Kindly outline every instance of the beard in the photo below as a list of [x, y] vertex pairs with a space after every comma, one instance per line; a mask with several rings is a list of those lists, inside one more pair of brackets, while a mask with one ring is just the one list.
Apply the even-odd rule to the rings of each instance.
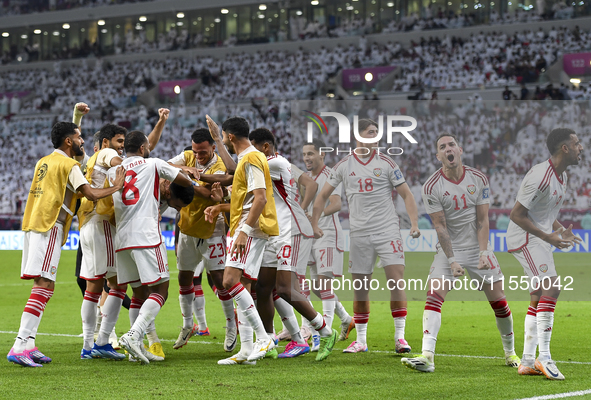
[[72, 148], [72, 150], [75, 156], [84, 156], [84, 152], [82, 146], [79, 146], [75, 143], [73, 143]]

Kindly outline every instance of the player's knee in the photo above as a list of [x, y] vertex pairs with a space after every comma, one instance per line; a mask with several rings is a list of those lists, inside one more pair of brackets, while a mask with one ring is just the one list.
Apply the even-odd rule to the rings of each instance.
[[225, 275], [223, 279], [223, 285], [224, 289], [229, 290], [237, 283], [238, 283], [233, 277]]
[[257, 298], [265, 298], [270, 297], [273, 290], [273, 286], [267, 285], [259, 281], [256, 285], [256, 292]]

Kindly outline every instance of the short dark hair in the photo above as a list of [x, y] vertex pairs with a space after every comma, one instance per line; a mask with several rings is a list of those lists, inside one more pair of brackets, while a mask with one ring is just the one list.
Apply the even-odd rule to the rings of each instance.
[[172, 197], [180, 199], [183, 203], [188, 205], [193, 201], [194, 195], [194, 190], [192, 185], [185, 187], [175, 183], [173, 181], [170, 185], [170, 192]]
[[99, 146], [102, 146], [103, 140], [106, 139], [110, 141], [117, 135], [121, 134], [125, 136], [127, 133], [127, 129], [118, 125], [112, 124], [107, 124], [99, 129], [100, 135], [99, 142], [100, 140]]
[[192, 133], [191, 138], [192, 142], [196, 143], [197, 144], [207, 141], [210, 145], [214, 145], [214, 141], [208, 129], [206, 128], [198, 128]]
[[267, 143], [271, 145], [275, 150], [276, 146], [275, 137], [271, 131], [265, 128], [258, 128], [254, 130], [249, 134], [249, 139], [253, 142], [262, 144], [263, 143]]
[[439, 134], [435, 141], [435, 147], [437, 152], [438, 150], [438, 143], [441, 138], [446, 137], [451, 137], [456, 143], [459, 147], [459, 142], [456, 136], [452, 134], [446, 132], [442, 132], [444, 133]]
[[227, 119], [223, 122], [222, 126], [222, 130], [228, 134], [232, 134], [239, 137], [248, 138], [249, 136], [250, 129], [248, 121], [244, 117], [235, 116]]
[[575, 135], [576, 134], [574, 130], [566, 128], [556, 128], [550, 132], [546, 140], [547, 147], [551, 154], [554, 155], [561, 148], [564, 143], [569, 140], [571, 135]]
[[312, 145], [319, 153], [321, 147], [326, 147], [326, 145], [324, 141], [318, 138], [314, 138], [312, 142], [313, 143], [304, 143], [304, 146], [308, 145]]
[[51, 140], [53, 145], [56, 150], [63, 145], [65, 138], [74, 134], [76, 129], [78, 129], [77, 125], [71, 122], [58, 122], [52, 127], [51, 134]]
[[142, 145], [147, 144], [148, 140], [145, 134], [141, 131], [134, 130], [128, 133], [125, 138], [124, 146], [126, 153], [137, 153]]
[[[358, 120], [358, 132], [360, 133], [366, 130], [369, 126], [373, 125], [377, 127], [378, 127], [378, 124], [374, 121], [368, 118], [366, 118]], [[353, 133], [353, 130], [350, 132]]]

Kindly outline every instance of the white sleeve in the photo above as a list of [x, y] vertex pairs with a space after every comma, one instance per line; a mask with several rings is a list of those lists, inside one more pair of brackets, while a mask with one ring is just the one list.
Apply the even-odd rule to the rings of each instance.
[[[341, 184], [343, 181], [343, 172], [345, 163], [340, 164], [337, 168], [332, 170], [329, 176], [326, 181], [326, 183], [330, 184], [332, 187], [340, 189], [334, 191], [333, 194], [337, 194], [340, 195], [342, 190], [342, 186]], [[320, 191], [323, 188], [319, 188]]]
[[168, 164], [169, 163], [176, 165], [180, 165], [185, 166], [186, 164], [185, 153], [183, 152], [178, 155], [168, 160]]
[[102, 150], [101, 149], [97, 157], [96, 164], [104, 168], [110, 168], [112, 159], [119, 156], [117, 152], [113, 149], [109, 148], [106, 148]]
[[430, 193], [426, 193], [424, 185], [422, 192], [422, 197], [426, 212], [429, 214], [431, 214], [442, 211], [443, 209], [441, 202], [436, 194], [432, 189]]
[[270, 175], [272, 180], [276, 181], [281, 179], [280, 172], [280, 164], [279, 159], [275, 158], [268, 161]]
[[490, 204], [490, 187], [488, 179], [484, 181], [478, 178], [479, 183], [480, 182], [477, 201], [476, 200], [476, 205]]
[[180, 169], [170, 165], [166, 162], [162, 160], [158, 159], [154, 159], [156, 163], [158, 173], [161, 178], [171, 181], [174, 181], [180, 172]]
[[529, 173], [524, 179], [518, 192], [516, 200], [529, 210], [538, 202], [543, 195], [543, 193], [539, 190], [540, 182], [534, 177], [535, 173]]
[[393, 168], [389, 168], [389, 177], [390, 181], [394, 187], [396, 187], [404, 183], [405, 183], [405, 179], [400, 169], [397, 164], [393, 164], [396, 166]]
[[291, 164], [291, 173], [292, 177], [296, 183], [299, 183], [299, 179], [303, 173], [303, 171], [295, 165], [293, 164]]
[[245, 163], [244, 168], [245, 166], [245, 172], [247, 180], [247, 192], [249, 193], [256, 189], [266, 189], [266, 185], [264, 173], [261, 169], [249, 163]]
[[88, 182], [82, 173], [80, 168], [78, 165], [74, 165], [71, 170], [68, 176], [68, 183], [72, 186], [75, 191], [81, 186], [85, 184], [88, 184]]

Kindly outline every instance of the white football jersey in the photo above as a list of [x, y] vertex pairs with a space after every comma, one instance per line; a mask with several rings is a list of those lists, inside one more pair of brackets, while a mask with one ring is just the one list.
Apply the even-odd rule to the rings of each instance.
[[391, 158], [383, 154], [378, 154], [374, 151], [370, 157], [362, 160], [354, 153], [346, 157], [336, 164], [333, 171], [328, 180], [329, 185], [335, 187], [344, 182], [346, 196], [349, 204], [350, 232], [350, 237], [399, 233], [399, 218], [395, 210], [392, 195], [394, 188], [406, 182], [399, 168]]
[[[567, 175], [565, 171], [559, 177], [550, 159], [545, 161], [532, 167], [523, 180], [517, 195], [516, 200], [529, 210], [528, 217], [536, 227], [548, 234], [552, 233], [552, 227], [554, 222], [557, 218], [561, 207], [564, 200], [567, 187]], [[518, 250], [527, 245], [529, 241], [529, 234], [512, 221], [509, 224], [507, 232], [507, 245], [510, 252]]]
[[290, 197], [292, 210], [293, 214], [292, 219], [292, 235], [301, 234], [306, 237], [310, 238], [314, 237], [312, 226], [303, 209], [298, 201], [299, 194], [298, 187], [298, 182], [300, 177], [304, 172], [293, 164], [290, 164], [291, 177], [290, 184], [291, 188]]
[[[337, 211], [331, 215], [319, 218], [318, 227], [323, 231], [324, 235], [320, 238], [314, 240], [313, 248], [322, 248], [335, 247], [340, 251], [344, 251], [344, 238], [340, 222]], [[307, 211], [309, 215], [313, 215], [313, 208], [315, 200], [318, 194], [327, 181], [332, 172], [331, 168], [325, 166], [317, 176], [312, 176], [311, 172], [306, 172], [310, 177], [315, 180], [318, 185], [318, 190], [309, 206]], [[332, 195], [336, 195], [341, 196], [342, 189], [342, 185], [338, 184], [335, 189]], [[327, 200], [325, 207], [329, 205], [331, 201]]]
[[458, 182], [449, 180], [444, 174], [441, 168], [429, 177], [422, 189], [422, 198], [428, 215], [444, 210], [446, 224], [452, 244], [453, 250], [472, 249], [478, 249], [476, 206], [484, 204], [490, 204], [490, 189], [487, 177], [481, 171], [464, 165], [464, 173]]
[[[177, 176], [180, 170], [159, 159], [153, 158], [145, 158], [136, 156], [124, 159], [122, 165], [126, 171], [125, 184], [122, 190], [113, 194], [117, 231], [115, 241], [115, 250], [118, 251], [135, 248], [149, 248], [158, 246], [161, 242], [159, 223], [160, 192], [159, 187], [161, 177], [172, 182]], [[107, 175], [114, 178], [116, 169], [112, 168]]]

